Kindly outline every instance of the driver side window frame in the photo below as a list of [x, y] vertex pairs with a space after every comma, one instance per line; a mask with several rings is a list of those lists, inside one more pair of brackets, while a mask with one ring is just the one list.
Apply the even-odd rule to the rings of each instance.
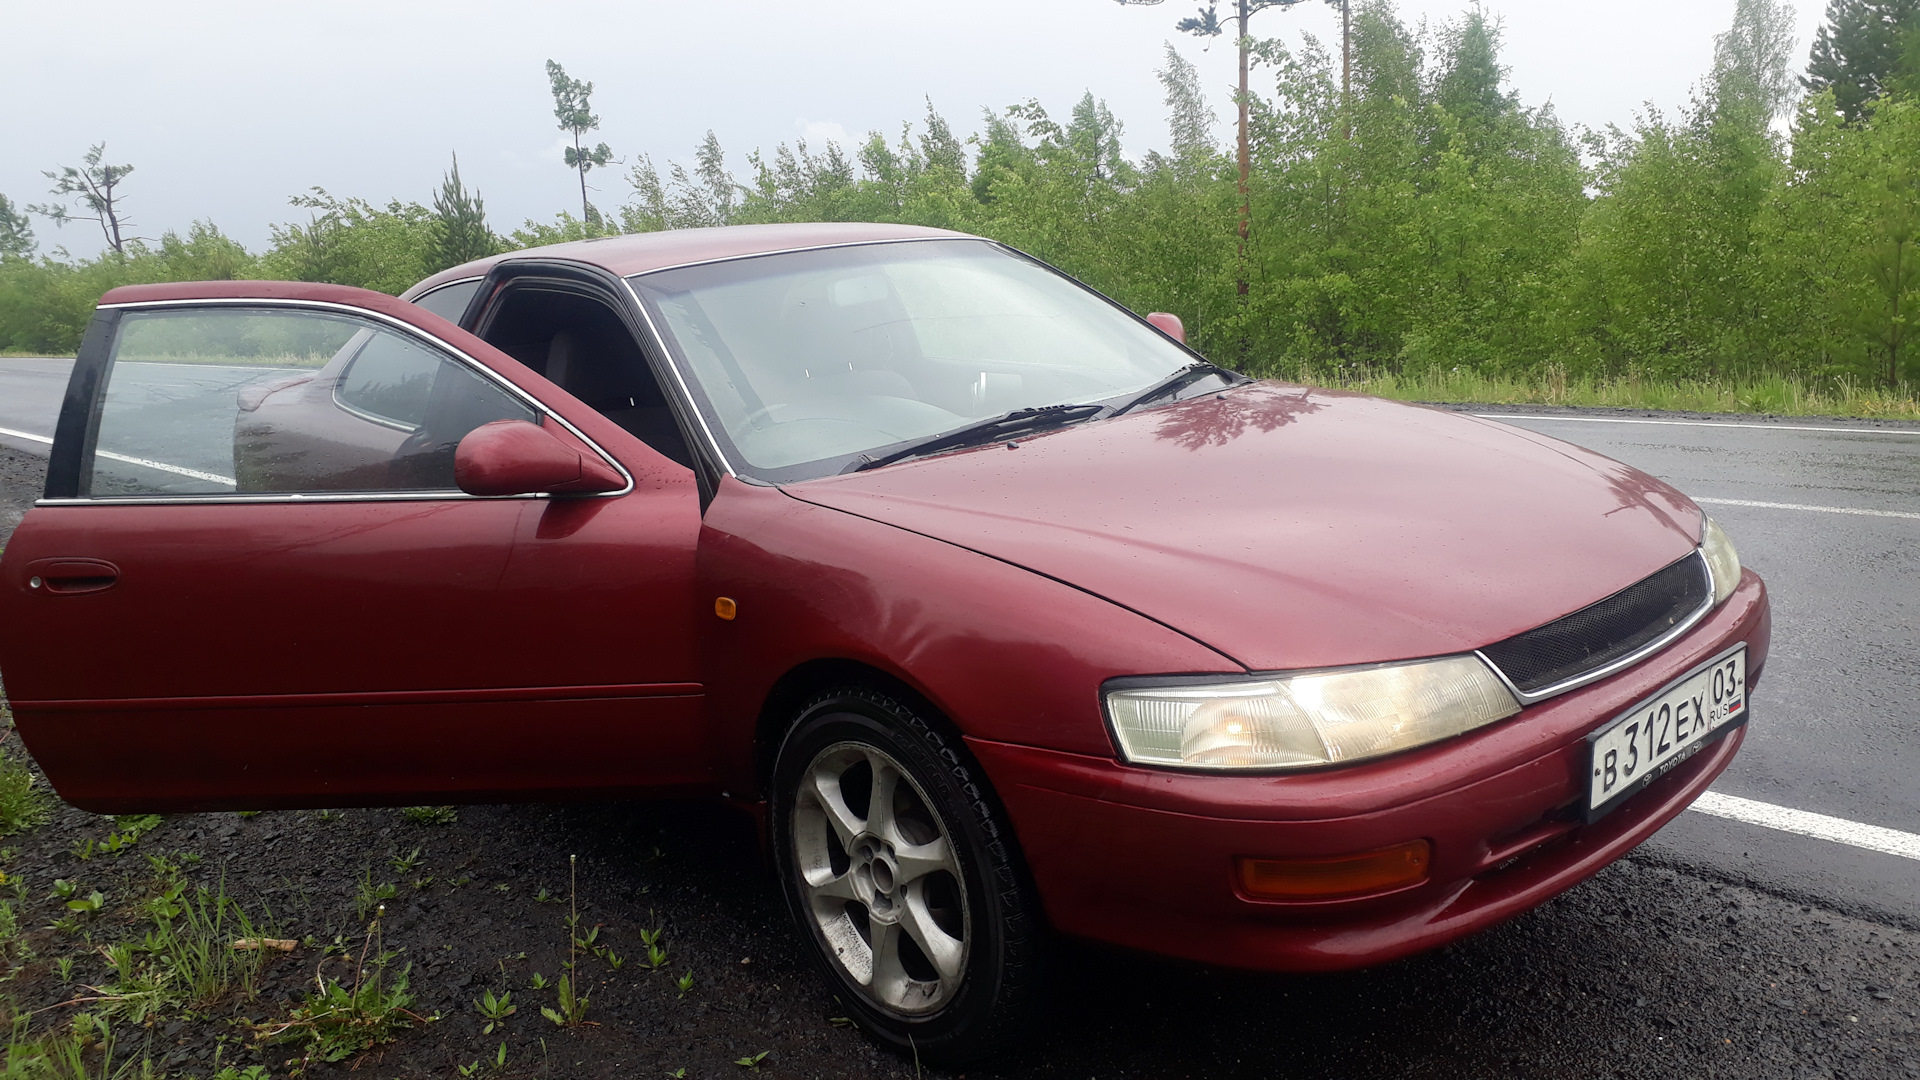
[[[481, 498], [452, 488], [324, 492], [232, 492], [201, 494], [84, 495], [96, 448], [116, 342], [124, 315], [144, 312], [237, 309], [268, 311], [305, 311], [346, 317], [400, 335], [529, 409], [538, 425], [557, 425], [618, 472], [626, 482], [617, 490], [568, 498], [616, 498], [634, 490], [634, 477], [614, 456], [543, 402], [458, 347], [381, 311], [322, 300], [226, 297], [139, 302], [99, 306], [85, 333], [57, 422], [44, 495], [35, 505], [168, 505], [238, 503], [413, 501], [457, 501]], [[547, 494], [527, 494], [504, 498], [549, 499]]]

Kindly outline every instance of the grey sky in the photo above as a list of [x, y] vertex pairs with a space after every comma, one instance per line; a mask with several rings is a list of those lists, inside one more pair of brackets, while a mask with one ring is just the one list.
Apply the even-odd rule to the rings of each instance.
[[[1198, 6], [1190, 0], [1126, 9], [1106, 0], [785, 0], [570, 2], [335, 0], [325, 5], [237, 2], [95, 4], [83, 15], [69, 5], [8, 0], [0, 8], [10, 58], [0, 71], [0, 190], [20, 203], [45, 200], [43, 169], [77, 161], [89, 143], [106, 140], [110, 159], [138, 167], [126, 186], [130, 214], [144, 237], [207, 218], [253, 249], [267, 243], [269, 223], [305, 218], [286, 198], [317, 184], [339, 195], [428, 200], [454, 150], [499, 230], [579, 204], [572, 174], [563, 166], [542, 62], [556, 58], [576, 77], [593, 81], [602, 137], [622, 159], [687, 160], [706, 129], [714, 129], [743, 177], [745, 152], [796, 139], [897, 131], [931, 100], [961, 134], [977, 129], [980, 112], [1033, 97], [1061, 116], [1086, 89], [1105, 99], [1126, 126], [1126, 152], [1135, 156], [1166, 141], [1157, 69], [1167, 40], [1201, 66], [1224, 122], [1231, 115], [1232, 49], [1173, 33], [1172, 23]], [[1503, 19], [1512, 84], [1530, 106], [1550, 99], [1567, 122], [1625, 124], [1644, 101], [1672, 110], [1711, 63], [1712, 37], [1730, 23], [1735, 0], [1487, 0], [1485, 9]], [[1337, 35], [1337, 12], [1314, 2], [1256, 17], [1256, 36]], [[87, 222], [60, 229], [35, 221], [43, 249], [63, 243], [77, 255], [99, 251], [99, 233]], [[1407, 21], [1456, 17], [1467, 0], [1399, 0]], [[597, 173], [596, 203], [610, 209], [627, 198], [622, 168]], [[1801, 56], [1823, 11], [1821, 0], [1798, 0]]]

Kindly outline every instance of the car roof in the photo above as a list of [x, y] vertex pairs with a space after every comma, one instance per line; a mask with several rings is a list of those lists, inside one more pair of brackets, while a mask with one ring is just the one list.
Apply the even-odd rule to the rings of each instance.
[[800, 223], [729, 226], [619, 235], [523, 249], [470, 262], [433, 275], [407, 291], [407, 296], [417, 295], [441, 284], [482, 275], [498, 262], [526, 258], [550, 258], [593, 264], [623, 277], [669, 267], [745, 256], [840, 245], [918, 239], [973, 239], [969, 235], [943, 229], [906, 225], [871, 223]]

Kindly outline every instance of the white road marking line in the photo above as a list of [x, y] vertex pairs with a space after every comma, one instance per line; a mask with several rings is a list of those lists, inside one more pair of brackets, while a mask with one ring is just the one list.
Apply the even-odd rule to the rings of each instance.
[[1713, 816], [1920, 861], [1920, 835], [1887, 828], [1708, 791], [1692, 804], [1690, 809]]
[[[96, 456], [209, 482], [237, 487], [235, 478], [158, 461], [125, 455], [103, 450], [96, 450]], [[45, 444], [52, 444], [53, 438], [11, 429], [0, 428], [0, 436], [14, 437]]]
[[1779, 431], [1888, 434], [1920, 437], [1920, 430], [1873, 428], [1823, 427], [1789, 424], [1763, 424], [1732, 422], [1716, 422], [1539, 415], [1507, 414], [1471, 414], [1478, 417], [1500, 421], [1515, 420], [1553, 421], [1737, 428]]
[[103, 450], [95, 450], [96, 456], [196, 479], [232, 486], [237, 486], [235, 478], [147, 459], [125, 455]]
[[1696, 503], [1706, 504], [1794, 510], [1843, 514], [1888, 517], [1920, 520], [1920, 512], [1893, 511], [1757, 501], [1737, 499], [1694, 497]]
[[18, 438], [39, 443], [51, 445], [53, 441], [52, 437], [43, 436], [27, 432], [4, 428], [0, 428], [0, 436], [4, 436]]

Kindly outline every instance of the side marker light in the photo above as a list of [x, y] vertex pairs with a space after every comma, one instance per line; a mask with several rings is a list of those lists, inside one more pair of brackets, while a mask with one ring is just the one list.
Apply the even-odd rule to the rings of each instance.
[[737, 615], [737, 604], [733, 599], [726, 597], [717, 597], [714, 603], [714, 612], [721, 620], [733, 621]]
[[1390, 891], [1425, 881], [1431, 858], [1431, 844], [1423, 839], [1373, 851], [1348, 855], [1283, 858], [1276, 859], [1241, 857], [1236, 862], [1238, 884], [1248, 897], [1258, 899], [1303, 901], [1333, 899]]

